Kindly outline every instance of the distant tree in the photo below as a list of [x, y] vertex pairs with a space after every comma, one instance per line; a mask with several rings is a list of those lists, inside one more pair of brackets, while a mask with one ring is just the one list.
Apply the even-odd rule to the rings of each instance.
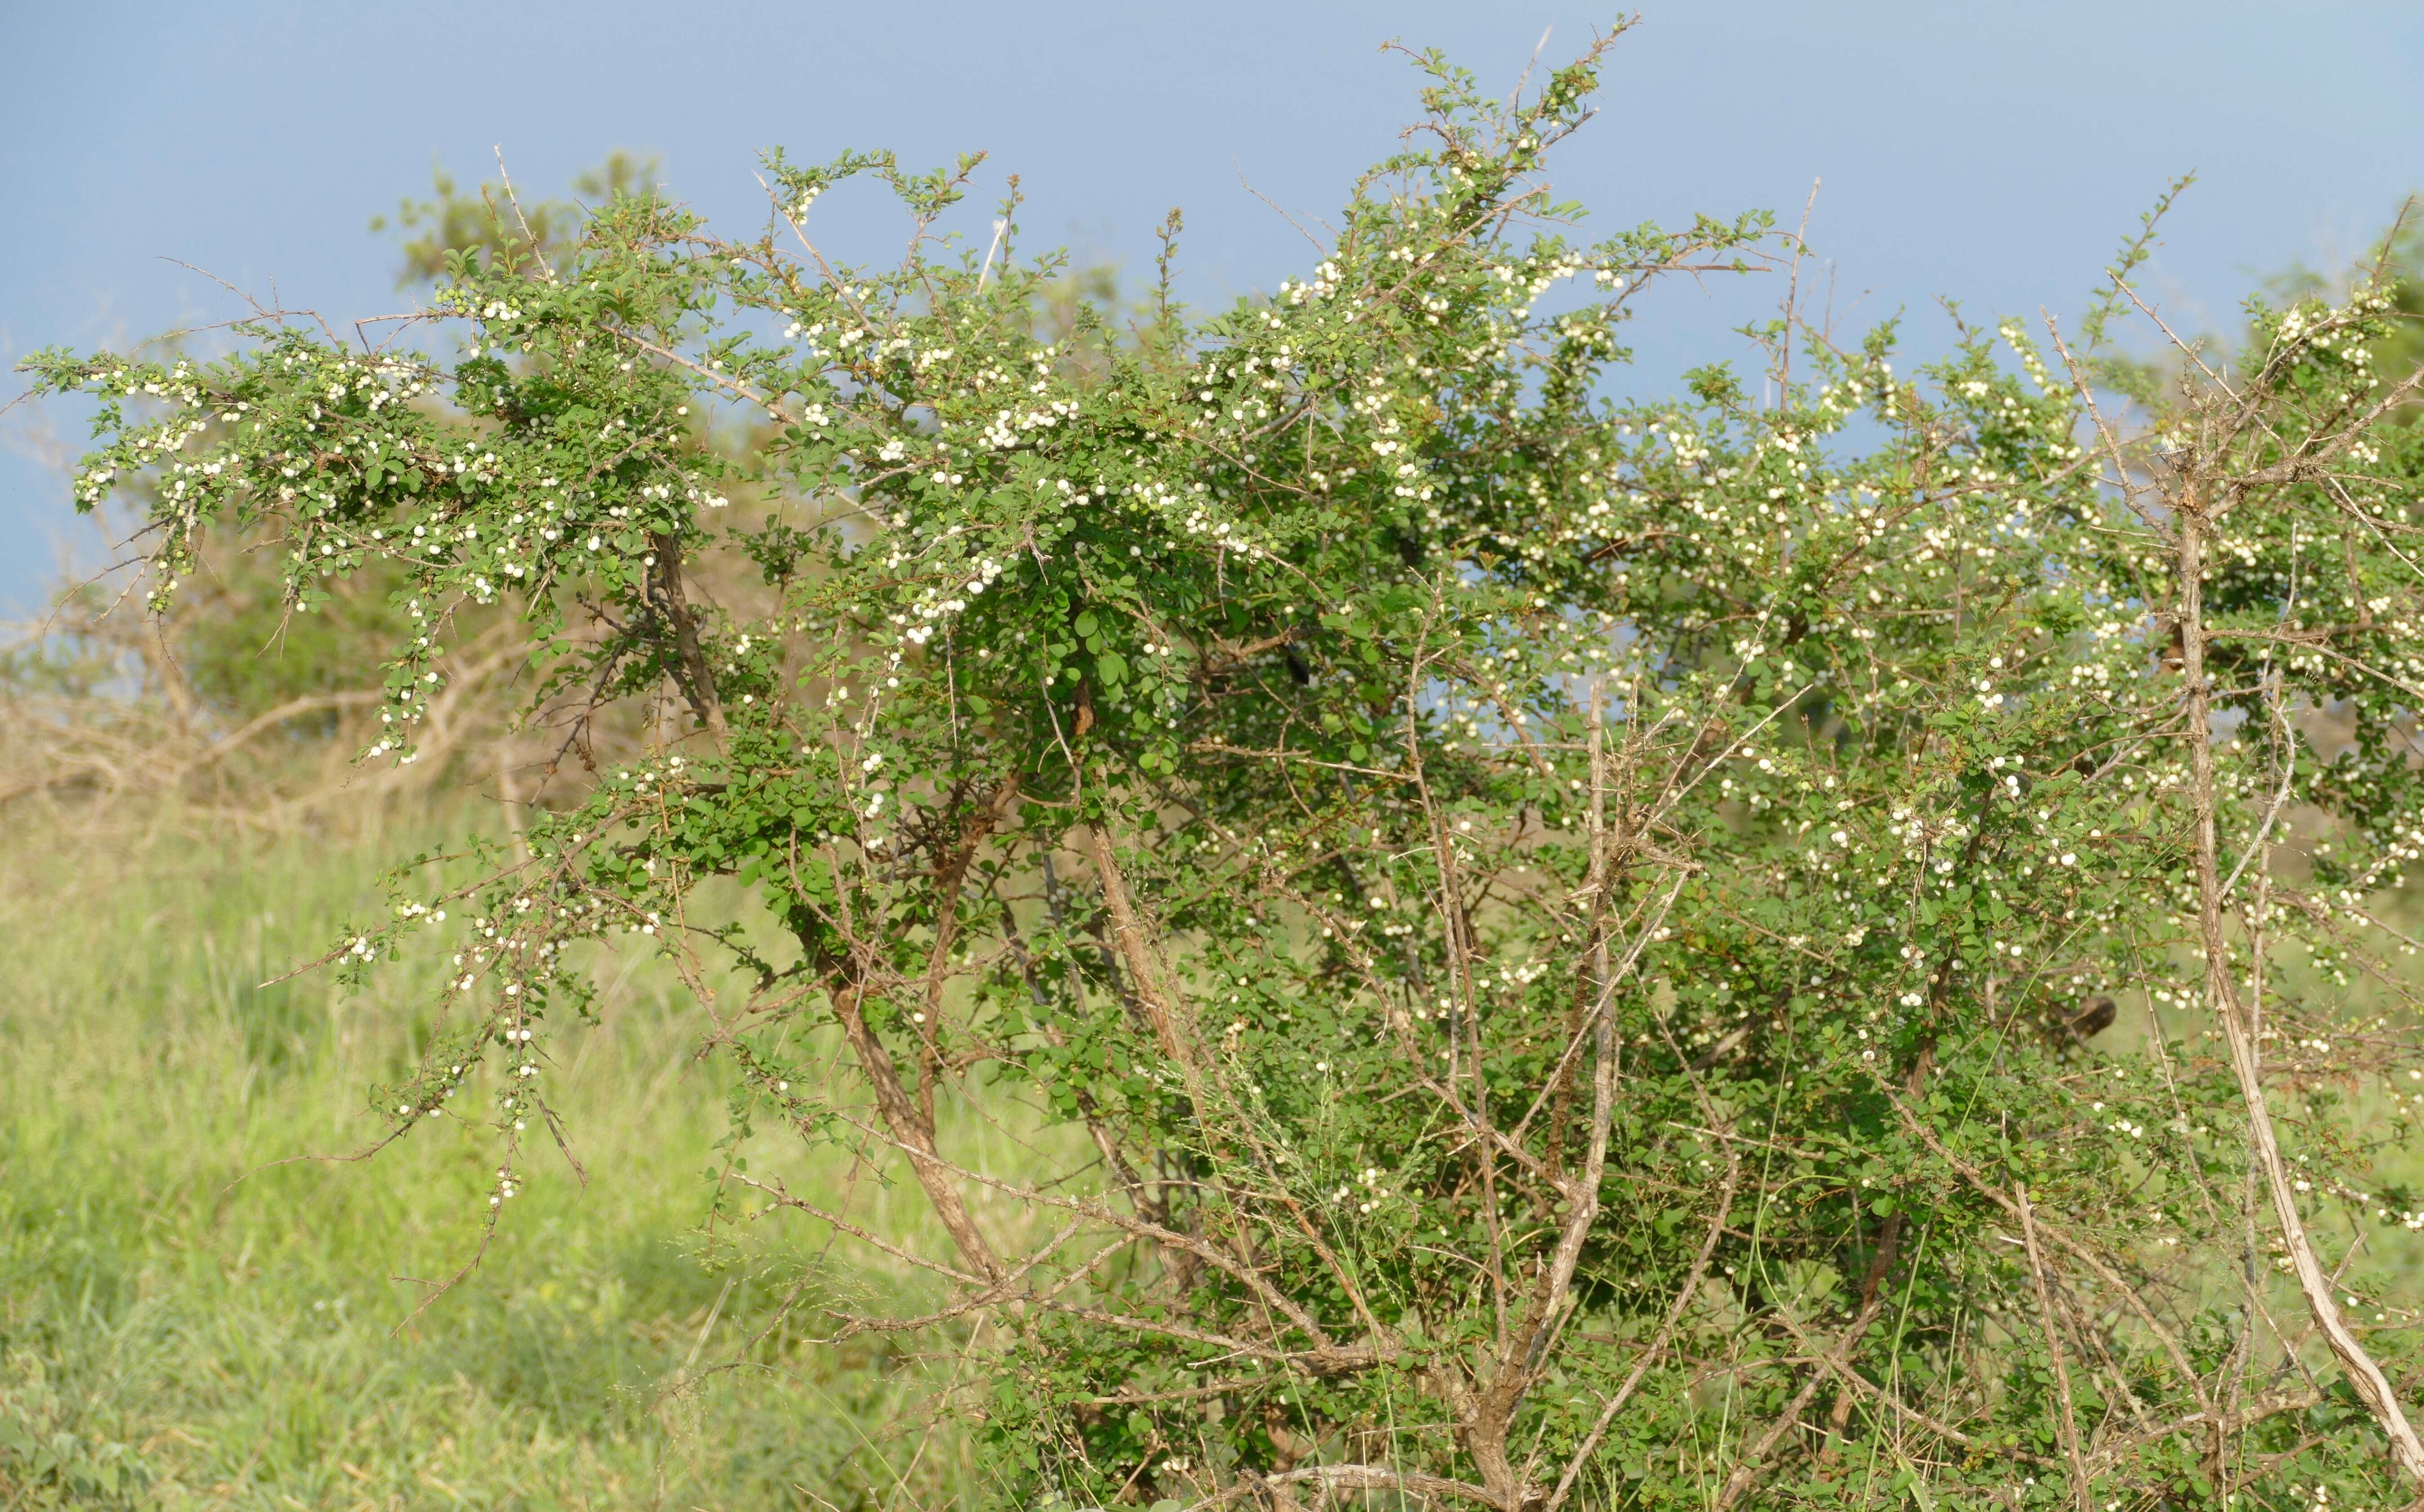
[[404, 259], [396, 277], [400, 290], [442, 279], [457, 256], [469, 255], [486, 266], [559, 256], [578, 241], [588, 215], [584, 205], [659, 191], [660, 160], [617, 150], [597, 167], [576, 174], [571, 185], [575, 199], [540, 200], [525, 205], [512, 198], [508, 184], [484, 183], [471, 194], [461, 191], [453, 176], [441, 167], [433, 170], [431, 198], [402, 199], [393, 217], [374, 216], [369, 225], [373, 232], [393, 231], [401, 237]]

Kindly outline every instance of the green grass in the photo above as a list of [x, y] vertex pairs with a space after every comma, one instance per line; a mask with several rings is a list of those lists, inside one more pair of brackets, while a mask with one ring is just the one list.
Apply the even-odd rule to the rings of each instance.
[[[414, 1316], [428, 1288], [397, 1278], [450, 1276], [476, 1254], [495, 1153], [468, 1129], [437, 1123], [371, 1161], [265, 1163], [359, 1149], [381, 1128], [365, 1111], [367, 1089], [405, 1062], [424, 1022], [427, 977], [408, 963], [359, 995], [319, 976], [258, 986], [375, 908], [378, 860], [407, 851], [417, 836], [296, 836], [261, 843], [72, 834], [15, 814], [0, 848], [0, 1507], [64, 1505], [267, 1508], [941, 1506], [966, 1501], [981, 1472], [965, 1439], [923, 1419], [949, 1365], [872, 1335], [835, 1347], [811, 1341], [837, 1306], [912, 1310], [930, 1294], [915, 1272], [825, 1257], [818, 1235], [748, 1236], [742, 1265], [709, 1265], [700, 1239], [728, 1090], [716, 1064], [690, 1058], [695, 1029], [666, 970], [645, 961], [611, 964], [603, 1027], [574, 1039], [550, 1086], [590, 1178], [584, 1187], [560, 1160], [539, 1160], [475, 1273]], [[844, 1178], [805, 1151], [752, 1148], [753, 1170], [827, 1194]], [[923, 1218], [913, 1200], [861, 1183], [860, 1208], [914, 1237]], [[779, 1298], [795, 1288], [810, 1303], [776, 1326]]]

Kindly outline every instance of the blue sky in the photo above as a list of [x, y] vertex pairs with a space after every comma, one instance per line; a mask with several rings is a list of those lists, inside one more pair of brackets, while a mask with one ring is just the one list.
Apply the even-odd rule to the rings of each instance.
[[[1145, 269], [1163, 211], [1185, 207], [1184, 289], [1202, 303], [1272, 285], [1317, 259], [1272, 205], [1317, 218], [1413, 114], [1414, 78], [1379, 42], [1443, 46], [1497, 88], [1510, 88], [1544, 30], [1558, 59], [1619, 13], [1526, 0], [1189, 4], [50, 4], [0, 0], [0, 183], [15, 231], [0, 240], [0, 356], [129, 340], [238, 313], [231, 295], [169, 258], [336, 318], [394, 310], [393, 249], [364, 228], [442, 165], [466, 181], [492, 176], [499, 144], [520, 189], [545, 195], [616, 147], [660, 155], [671, 190], [735, 231], [763, 220], [755, 153], [775, 143], [808, 160], [880, 145], [921, 165], [984, 149], [990, 173], [1022, 175], [1029, 248], [1055, 242]], [[1821, 178], [1810, 239], [1830, 263], [1834, 302], [1858, 324], [1905, 309], [1913, 346], [1941, 344], [1940, 294], [1978, 315], [2077, 311], [2116, 241], [2171, 177], [2197, 169], [2147, 282], [2187, 326], [2227, 328], [2240, 297], [2268, 271], [2352, 254], [2424, 181], [2424, 5], [2042, 0], [2026, 4], [1647, 0], [1640, 26], [1610, 56], [1603, 114], [1554, 165], [1559, 192], [1586, 199], [1600, 229], [1767, 206], [1790, 223]], [[40, 454], [82, 439], [72, 413], [17, 408], [0, 425], [0, 613], [33, 607], [67, 549], [96, 561], [100, 545]], [[1774, 305], [1775, 288], [1668, 292], [1635, 333], [1645, 392], [1692, 364], [1742, 352], [1729, 328]], [[871, 254], [888, 231], [872, 204], [837, 195], [821, 208], [828, 232]]]

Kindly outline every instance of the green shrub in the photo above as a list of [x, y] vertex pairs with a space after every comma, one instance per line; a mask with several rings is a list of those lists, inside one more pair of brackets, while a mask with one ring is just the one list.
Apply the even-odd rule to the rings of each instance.
[[[453, 259], [426, 313], [466, 332], [463, 354], [352, 350], [269, 320], [216, 364], [44, 354], [39, 380], [103, 403], [80, 498], [155, 477], [153, 606], [181, 592], [205, 531], [264, 531], [283, 542], [286, 604], [309, 613], [350, 572], [400, 575], [379, 761], [410, 761], [457, 615], [503, 605], [525, 628], [530, 708], [566, 754], [522, 854], [485, 846], [413, 864], [329, 957], [347, 982], [393, 958], [445, 963], [419, 1058], [375, 1094], [391, 1138], [488, 1132], [481, 1201], [501, 1236], [559, 1121], [554, 1088], [597, 1002], [593, 941], [663, 952], [735, 1084], [718, 1201], [929, 1277], [922, 1309], [826, 1306], [839, 1338], [976, 1325], [966, 1414], [1004, 1504], [1665, 1505], [2202, 1504], [2295, 1494], [2376, 1505], [2424, 1463], [2399, 1401], [2417, 1363], [2383, 1263], [2424, 1219], [2371, 1164], [2413, 1134], [2405, 942], [2370, 902], [2424, 847], [2413, 730], [2416, 438], [2369, 358], [2391, 335], [2387, 287], [2258, 312], [2244, 353], [2201, 354], [2145, 424], [2097, 408], [2097, 338], [2129, 297], [2130, 247], [2083, 345], [2009, 321], [1899, 376], [1890, 325], [1846, 348], [1787, 308], [1762, 387], [1711, 368], [1671, 404], [1601, 397], [1634, 306], [1672, 279], [1747, 269], [1779, 250], [1764, 216], [1582, 240], [1540, 177], [1546, 154], [1589, 116], [1599, 50], [1504, 103], [1432, 56], [1423, 126], [1358, 186], [1310, 277], [1200, 319], [1160, 296], [1148, 341], [1034, 335], [1061, 263], [1016, 256], [1016, 198], [965, 247], [941, 235], [976, 167], [912, 175], [884, 153], [765, 166], [777, 231], [728, 242], [653, 191], [617, 197], [536, 262], [507, 238]], [[897, 192], [917, 232], [900, 267], [832, 266], [802, 223], [822, 191], [869, 174]], [[651, 709], [653, 750], [575, 776], [592, 722], [614, 708]], [[808, 1191], [766, 1166], [775, 1128], [863, 1184]], [[695, 414], [723, 404], [765, 432], [738, 458], [699, 446]], [[887, 1183], [917, 1189], [930, 1226], [905, 1236]], [[704, 902], [710, 879], [738, 879], [751, 909]], [[711, 598], [748, 564], [763, 595]], [[735, 519], [738, 488], [785, 501]]]

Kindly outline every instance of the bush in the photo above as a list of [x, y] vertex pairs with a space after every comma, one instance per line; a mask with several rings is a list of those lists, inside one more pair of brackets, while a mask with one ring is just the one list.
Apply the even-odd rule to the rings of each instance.
[[[949, 1300], [920, 1316], [829, 1314], [840, 1334], [980, 1320], [991, 1373], [959, 1405], [992, 1440], [1005, 1503], [1618, 1504], [2218, 1504], [2236, 1495], [2383, 1498], [2424, 1463], [2399, 1400], [2417, 1361], [2380, 1287], [2419, 1205], [2373, 1164], [2413, 1137], [2406, 940], [2374, 900], [2424, 843], [2412, 736], [2416, 437], [2369, 356], [2392, 336], [2388, 283], [2256, 313], [2254, 344], [2228, 362], [2193, 351], [2149, 424], [2098, 407], [2102, 333], [2129, 301], [2133, 243], [2081, 340], [2008, 322], [1898, 377], [1890, 325], [1841, 348], [1788, 310], [1768, 329], [1770, 405], [1714, 367], [1678, 403], [1617, 406], [1600, 396], [1631, 309], [1675, 275], [1751, 269], [1776, 250], [1764, 216], [1580, 241], [1539, 174], [1589, 111], [1599, 48], [1507, 104], [1430, 55], [1424, 127], [1361, 183], [1312, 276], [1199, 320], [1160, 294], [1146, 340], [1110, 341], [1081, 306], [1059, 343], [1034, 334], [1061, 263], [1017, 260], [1014, 194], [981, 254], [938, 235], [976, 166], [917, 176], [881, 153], [766, 166], [779, 233], [731, 243], [654, 191], [617, 197], [537, 262], [507, 236], [454, 258], [426, 313], [469, 333], [462, 357], [346, 349], [265, 317], [221, 363], [43, 354], [39, 381], [104, 405], [79, 499], [156, 477], [154, 608], [180, 592], [205, 531], [272, 532], [297, 612], [373, 565], [404, 578], [376, 761], [410, 762], [456, 615], [504, 605], [524, 626], [530, 708], [571, 757], [613, 710], [648, 709], [654, 747], [579, 781], [562, 764], [519, 856], [485, 848], [397, 876], [391, 910], [328, 958], [347, 975], [412, 950], [451, 956], [441, 1025], [415, 1072], [375, 1094], [392, 1130], [485, 1118], [500, 1146], [487, 1205], [504, 1222], [591, 987], [566, 948], [602, 936], [662, 949], [694, 987], [710, 1048], [739, 1071], [726, 1197], [930, 1270]], [[836, 1203], [749, 1170], [761, 1125], [917, 1186], [948, 1247], [904, 1246], [872, 1198]], [[898, 268], [831, 266], [801, 226], [819, 194], [867, 174], [896, 191], [917, 234]], [[766, 427], [737, 460], [699, 441], [714, 405]], [[713, 877], [745, 883], [763, 915], [701, 908]], [[740, 489], [788, 501], [736, 522]]]

